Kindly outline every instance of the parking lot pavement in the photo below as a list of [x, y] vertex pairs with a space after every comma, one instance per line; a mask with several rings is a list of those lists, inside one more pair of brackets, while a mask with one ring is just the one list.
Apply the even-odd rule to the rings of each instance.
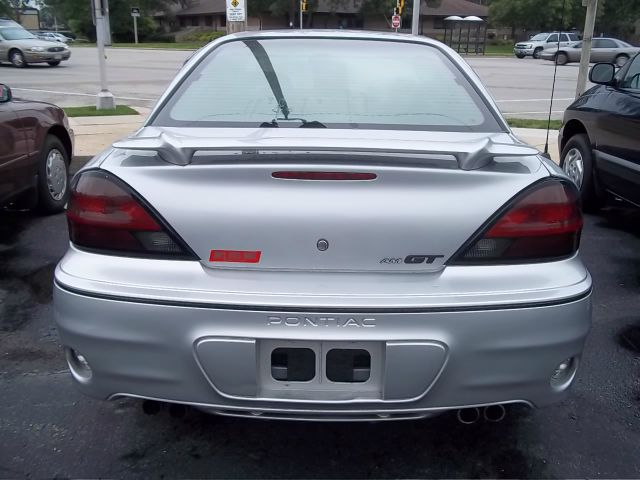
[[[548, 61], [510, 57], [470, 57], [465, 58], [476, 71], [506, 116], [511, 117], [542, 119], [547, 117], [553, 75], [553, 63]], [[71, 59], [54, 68], [37, 64], [26, 69], [16, 69], [8, 65], [0, 65], [0, 79], [14, 89], [17, 96], [56, 103], [62, 106], [95, 105], [99, 85], [97, 49], [93, 48], [73, 47]], [[118, 103], [134, 106], [151, 107], [165, 89], [192, 52], [185, 51], [130, 49], [107, 49], [108, 84]], [[552, 113], [553, 118], [561, 118], [564, 110], [574, 98], [578, 68], [574, 63], [558, 68], [556, 92]]]
[[594, 322], [573, 394], [565, 403], [534, 412], [524, 408], [512, 408], [503, 422], [497, 424], [481, 423], [469, 426], [459, 424], [452, 414], [421, 421], [370, 424], [306, 423], [220, 418], [189, 410], [184, 418], [172, 418], [165, 410], [155, 417], [143, 414], [138, 401], [100, 402], [84, 397], [73, 388], [64, 361], [51, 315], [52, 270], [68, 244], [65, 216], [41, 217], [27, 213], [0, 213], [0, 443], [0, 478], [37, 477], [205, 477], [322, 478], [409, 477], [527, 477], [595, 477], [640, 478], [640, 312], [640, 212], [615, 207], [598, 216], [587, 216], [582, 245], [582, 254], [593, 276], [595, 288], [593, 296]]

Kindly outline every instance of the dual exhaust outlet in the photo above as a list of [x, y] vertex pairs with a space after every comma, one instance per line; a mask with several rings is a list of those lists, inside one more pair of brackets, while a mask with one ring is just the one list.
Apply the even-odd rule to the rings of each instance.
[[471, 408], [459, 409], [457, 412], [457, 418], [460, 423], [469, 425], [478, 422], [482, 417], [486, 421], [493, 423], [497, 423], [503, 420], [506, 415], [506, 408], [502, 405], [491, 405], [481, 409], [476, 407]]

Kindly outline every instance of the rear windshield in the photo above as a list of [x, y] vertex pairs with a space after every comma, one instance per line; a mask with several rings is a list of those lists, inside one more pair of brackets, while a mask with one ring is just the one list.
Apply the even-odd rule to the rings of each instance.
[[156, 126], [285, 127], [308, 127], [468, 131], [496, 132], [502, 129], [482, 98], [452, 61], [435, 47], [404, 42], [357, 40], [288, 38], [232, 41], [216, 48], [193, 70], [158, 112], [151, 124]]

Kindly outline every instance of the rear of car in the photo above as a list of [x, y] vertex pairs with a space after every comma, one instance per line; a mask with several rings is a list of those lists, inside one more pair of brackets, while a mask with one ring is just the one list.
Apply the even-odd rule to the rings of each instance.
[[416, 418], [444, 410], [519, 402], [539, 407], [563, 399], [575, 376], [590, 323], [591, 278], [577, 254], [582, 223], [576, 189], [558, 168], [515, 139], [474, 73], [453, 51], [436, 42], [396, 35], [314, 32], [230, 35], [202, 49], [185, 66], [140, 131], [93, 160], [73, 180], [68, 214], [71, 247], [56, 269], [54, 293], [57, 324], [72, 374], [82, 392], [103, 399], [127, 396], [192, 405], [215, 413], [273, 418], [356, 420]]

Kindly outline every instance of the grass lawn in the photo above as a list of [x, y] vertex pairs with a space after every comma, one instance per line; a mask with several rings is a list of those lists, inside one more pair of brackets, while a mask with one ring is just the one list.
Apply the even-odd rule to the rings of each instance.
[[513, 45], [486, 45], [486, 55], [503, 56], [514, 56], [513, 49]]
[[118, 105], [115, 109], [107, 110], [97, 110], [96, 106], [76, 107], [65, 107], [63, 109], [68, 117], [78, 117], [101, 116], [130, 115], [137, 115], [140, 113], [128, 106]]
[[[192, 42], [170, 43], [163, 43], [155, 42], [153, 43], [141, 43], [137, 44], [131, 43], [120, 43], [114, 44], [110, 47], [106, 48], [139, 48], [162, 49], [192, 50], [197, 50], [207, 43], [205, 42]], [[96, 43], [79, 43], [71, 45], [74, 47], [96, 47]]]
[[[516, 128], [524, 128], [547, 129], [548, 120], [531, 119], [507, 118], [507, 121], [511, 127]], [[551, 129], [556, 130], [560, 129], [562, 122], [561, 120], [551, 120], [550, 127]]]

